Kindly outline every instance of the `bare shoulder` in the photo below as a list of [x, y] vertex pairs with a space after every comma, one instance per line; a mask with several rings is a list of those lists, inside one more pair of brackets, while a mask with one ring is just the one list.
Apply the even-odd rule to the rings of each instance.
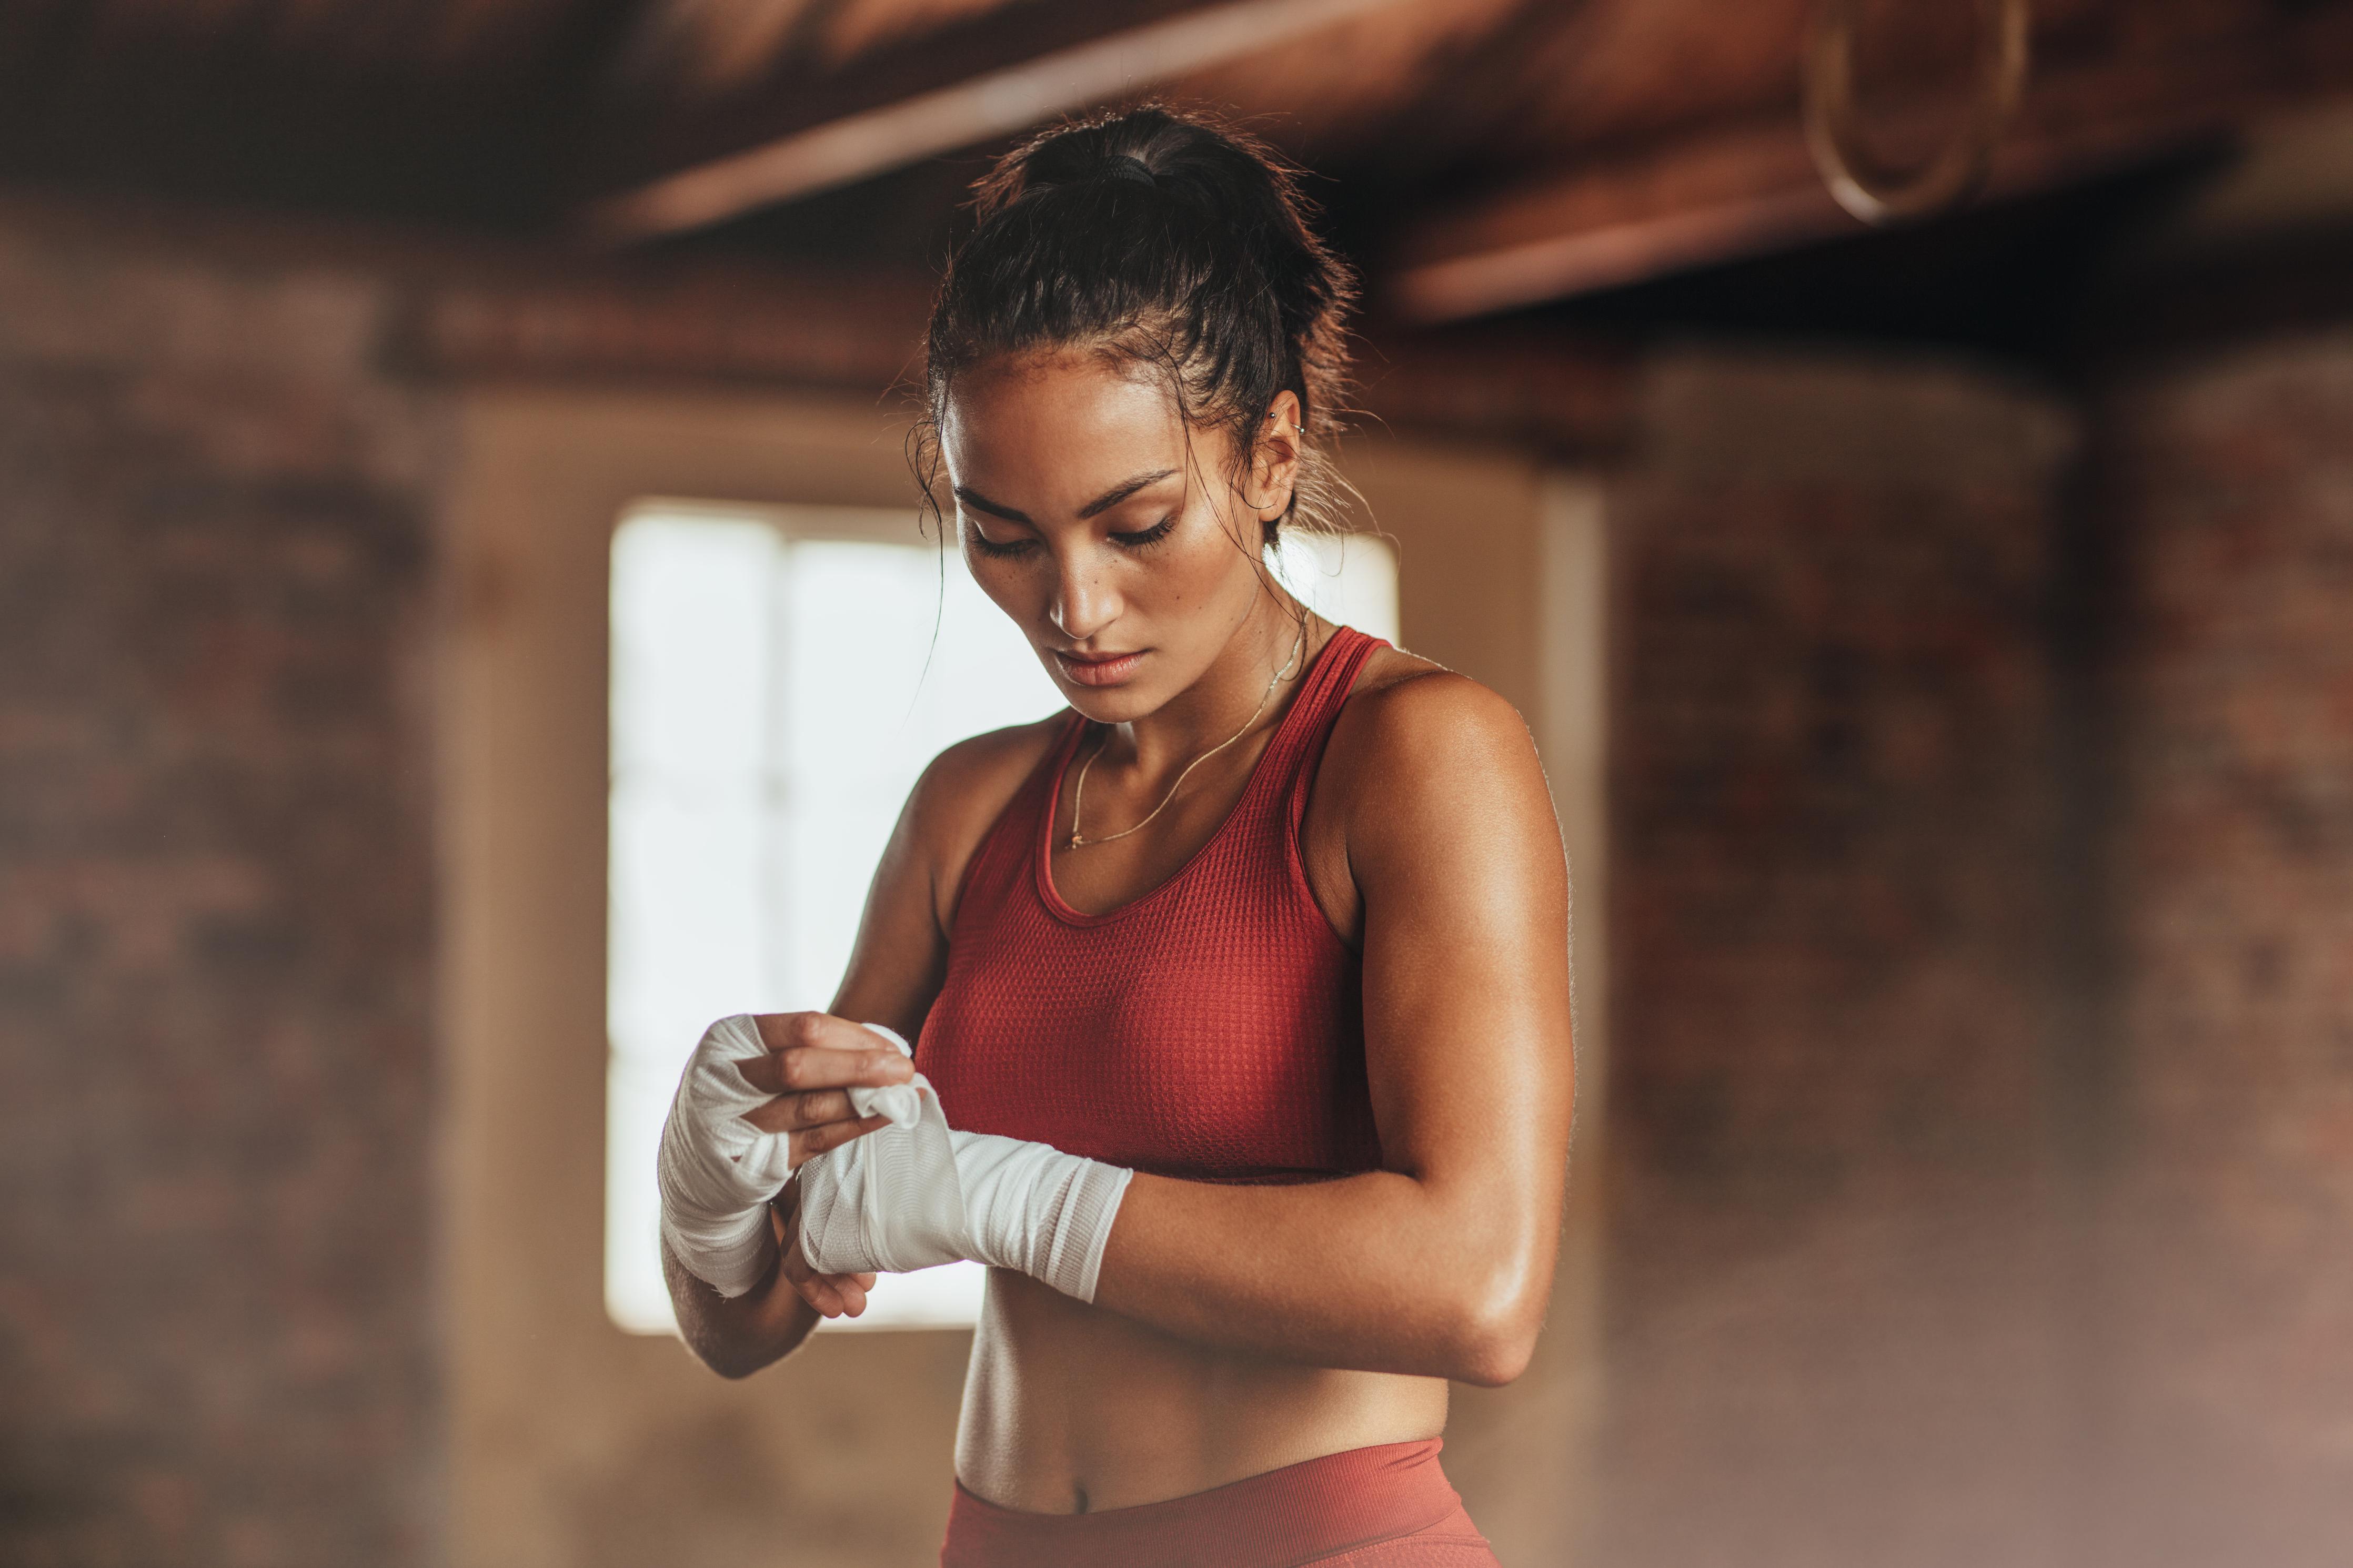
[[1537, 879], [1549, 879], [1559, 858], [1559, 828], [1530, 730], [1513, 705], [1491, 688], [1403, 650], [1376, 649], [1335, 724], [1311, 802], [1312, 819], [1302, 845], [1327, 887], [1341, 890], [1324, 905], [1345, 936], [1354, 929], [1349, 898], [1335, 873], [1344, 866], [1348, 885], [1370, 901], [1404, 900], [1430, 914], [1462, 896], [1491, 900], [1526, 882], [1530, 868], [1545, 867]]
[[946, 747], [923, 769], [909, 798], [908, 814], [919, 837], [932, 843], [966, 838], [976, 843], [1052, 745], [1066, 718], [1060, 712], [1042, 720], [974, 735]]
[[1532, 770], [1535, 764], [1534, 742], [1525, 720], [1507, 700], [1482, 684], [1404, 649], [1376, 649], [1335, 724], [1325, 764], [1340, 763], [1340, 777], [1380, 781], [1385, 795], [1412, 783], [1441, 784], [1464, 769], [1485, 771], [1523, 762]]
[[887, 1022], [913, 1037], [943, 983], [956, 894], [966, 868], [989, 827], [1054, 741], [1057, 718], [977, 735], [944, 750], [924, 770], [909, 795], [874, 873], [845, 976], [830, 1010], [847, 1016]]
[[955, 890], [962, 885], [965, 869], [991, 826], [1053, 744], [1068, 715], [1060, 713], [1042, 720], [983, 733], [948, 746], [928, 764], [909, 796], [898, 835], [908, 860], [919, 862], [934, 913], [944, 931], [952, 920]]

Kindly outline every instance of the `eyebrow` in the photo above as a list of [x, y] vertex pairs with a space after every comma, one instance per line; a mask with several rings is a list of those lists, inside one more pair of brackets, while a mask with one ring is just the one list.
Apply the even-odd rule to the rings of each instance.
[[[1134, 476], [1106, 491], [1078, 510], [1077, 517], [1090, 519], [1128, 499], [1142, 489], [1177, 473], [1176, 468], [1166, 468]], [[959, 485], [953, 487], [953, 493], [959, 501], [971, 508], [1010, 521], [1034, 525], [1033, 520], [1020, 510], [994, 501], [969, 487]]]
[[993, 501], [968, 487], [958, 485], [953, 487], [953, 494], [964, 506], [1009, 521], [1027, 524], [1032, 521], [1026, 514], [1015, 509]]
[[1140, 490], [1176, 473], [1175, 468], [1137, 475], [1106, 491], [1079, 510], [1077, 515], [1082, 519], [1092, 518], [1128, 499]]

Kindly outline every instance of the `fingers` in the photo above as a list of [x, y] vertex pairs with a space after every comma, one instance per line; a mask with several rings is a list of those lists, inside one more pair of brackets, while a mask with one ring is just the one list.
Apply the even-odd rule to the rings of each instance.
[[913, 1066], [901, 1052], [861, 1026], [820, 1012], [754, 1016], [767, 1055], [738, 1065], [747, 1083], [777, 1097], [746, 1113], [744, 1119], [763, 1132], [793, 1134], [793, 1165], [888, 1124], [882, 1118], [857, 1119], [847, 1089], [903, 1083], [913, 1077]]
[[778, 1094], [857, 1086], [877, 1086], [908, 1081], [913, 1076], [912, 1063], [892, 1046], [859, 1024], [820, 1013], [759, 1015], [754, 1019], [769, 1055], [743, 1063], [739, 1069], [753, 1087]]
[[802, 1298], [826, 1318], [861, 1316], [867, 1303], [867, 1293], [858, 1286], [853, 1276], [812, 1276], [807, 1285], [801, 1289]]
[[797, 1292], [807, 1303], [823, 1316], [828, 1318], [842, 1316], [847, 1308], [830, 1276], [805, 1274], [795, 1279], [793, 1282]]
[[835, 1121], [811, 1130], [795, 1138], [796, 1150], [804, 1159], [843, 1145], [860, 1136], [878, 1131], [891, 1124], [887, 1117], [878, 1115], [860, 1119]]
[[825, 1275], [813, 1272], [801, 1253], [796, 1235], [794, 1244], [784, 1252], [782, 1263], [787, 1279], [802, 1300], [824, 1317], [860, 1316], [864, 1311], [877, 1276], [870, 1272], [843, 1275]]
[[744, 1114], [744, 1119], [764, 1132], [798, 1132], [834, 1122], [858, 1120], [846, 1090], [835, 1089], [779, 1096]]
[[914, 1075], [911, 1062], [893, 1048], [884, 1046], [873, 1050], [825, 1047], [797, 1047], [740, 1061], [737, 1068], [747, 1083], [756, 1089], [778, 1094], [850, 1087], [878, 1087], [908, 1081]]
[[788, 1151], [788, 1164], [796, 1171], [809, 1159], [847, 1143], [859, 1137], [890, 1125], [887, 1118], [877, 1116], [853, 1121], [834, 1122], [810, 1131], [791, 1135]]
[[905, 1058], [885, 1038], [858, 1023], [820, 1012], [756, 1015], [754, 1020], [763, 1042], [773, 1054], [784, 1055], [805, 1050], [828, 1050], [849, 1054], [874, 1054], [903, 1064]]
[[843, 1315], [846, 1308], [840, 1294], [833, 1283], [833, 1277], [818, 1275], [802, 1275], [793, 1280], [797, 1294], [811, 1307], [824, 1316], [829, 1318]]

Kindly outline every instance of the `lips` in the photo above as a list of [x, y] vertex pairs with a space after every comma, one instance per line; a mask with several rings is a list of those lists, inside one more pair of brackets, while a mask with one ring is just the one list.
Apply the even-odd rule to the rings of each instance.
[[1068, 678], [1076, 683], [1092, 686], [1111, 686], [1125, 681], [1140, 664], [1141, 651], [1112, 655], [1088, 656], [1055, 649], [1052, 653], [1058, 666]]

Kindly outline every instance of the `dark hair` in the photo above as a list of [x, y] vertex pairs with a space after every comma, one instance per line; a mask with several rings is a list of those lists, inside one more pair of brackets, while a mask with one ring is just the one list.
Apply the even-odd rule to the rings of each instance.
[[1270, 543], [1285, 524], [1328, 530], [1338, 526], [1340, 487], [1326, 446], [1339, 432], [1346, 369], [1341, 319], [1356, 296], [1354, 273], [1313, 234], [1296, 171], [1263, 142], [1206, 114], [1145, 104], [1062, 124], [1007, 154], [975, 185], [977, 226], [954, 255], [931, 314], [926, 341], [926, 415], [919, 434], [918, 466], [929, 497], [938, 475], [936, 432], [955, 375], [987, 358], [1025, 351], [1082, 346], [1130, 363], [1155, 365], [1166, 374], [1187, 428], [1224, 428], [1240, 466], [1251, 460], [1270, 403], [1286, 388], [1298, 397], [1307, 435], [1290, 504], [1264, 527]]

